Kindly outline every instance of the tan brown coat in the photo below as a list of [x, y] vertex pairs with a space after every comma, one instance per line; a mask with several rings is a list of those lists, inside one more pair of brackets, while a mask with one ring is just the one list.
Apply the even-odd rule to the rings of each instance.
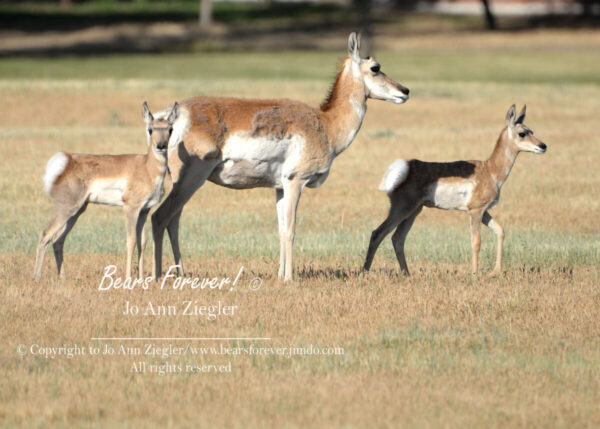
[[126, 275], [131, 278], [132, 257], [136, 244], [138, 248], [139, 278], [143, 277], [143, 257], [144, 241], [143, 228], [149, 210], [161, 201], [164, 191], [164, 179], [167, 168], [167, 149], [173, 123], [177, 117], [178, 107], [177, 102], [165, 117], [154, 118], [144, 102], [143, 113], [147, 125], [148, 143], [148, 152], [144, 155], [131, 154], [123, 155], [99, 155], [58, 152], [48, 162], [44, 179], [45, 189], [54, 202], [54, 213], [52, 219], [42, 232], [38, 243], [34, 276], [38, 281], [41, 276], [45, 251], [52, 240], [58, 272], [61, 278], [66, 277], [63, 260], [63, 248], [65, 240], [78, 218], [87, 208], [88, 203], [92, 203], [124, 207], [127, 232], [127, 260]]
[[239, 189], [258, 187], [275, 187], [280, 237], [280, 263], [279, 276], [291, 281], [293, 275], [292, 254], [297, 206], [303, 187], [319, 187], [327, 177], [334, 158], [349, 146], [359, 130], [366, 111], [366, 100], [371, 97], [400, 104], [408, 100], [408, 89], [390, 79], [383, 73], [374, 58], [360, 59], [357, 37], [353, 32], [348, 41], [348, 56], [343, 62], [331, 92], [320, 108], [313, 108], [301, 102], [286, 99], [266, 100], [207, 97], [195, 97], [182, 101], [180, 118], [174, 126], [174, 132], [169, 144], [169, 167], [174, 183], [173, 190], [152, 216], [153, 234], [155, 244], [154, 272], [157, 279], [161, 274], [163, 235], [167, 228], [180, 276], [184, 274], [178, 240], [179, 221], [183, 206], [200, 186], [207, 180], [223, 186]]

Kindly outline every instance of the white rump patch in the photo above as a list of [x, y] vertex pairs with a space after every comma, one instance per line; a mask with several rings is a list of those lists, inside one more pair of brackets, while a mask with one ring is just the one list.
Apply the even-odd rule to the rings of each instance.
[[46, 168], [45, 174], [43, 179], [45, 192], [50, 195], [51, 190], [55, 181], [64, 171], [68, 163], [68, 158], [64, 152], [58, 152], [51, 157], [48, 162]]
[[379, 189], [380, 191], [384, 191], [389, 194], [401, 184], [405, 181], [409, 171], [409, 166], [407, 161], [403, 159], [396, 159], [387, 169], [382, 179]]

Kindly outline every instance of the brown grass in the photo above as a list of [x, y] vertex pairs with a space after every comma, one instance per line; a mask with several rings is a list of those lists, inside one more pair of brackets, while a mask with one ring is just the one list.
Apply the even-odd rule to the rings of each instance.
[[[559, 270], [514, 270], [501, 280], [472, 279], [463, 268], [445, 264], [415, 263], [415, 276], [409, 280], [397, 278], [395, 264], [388, 264], [365, 277], [353, 275], [354, 268], [339, 258], [304, 260], [298, 268], [300, 281], [283, 287], [272, 275], [272, 261], [253, 260], [235, 292], [197, 293], [153, 290], [146, 292], [98, 292], [96, 288], [104, 265], [121, 263], [121, 256], [77, 255], [70, 256], [72, 281], [61, 283], [51, 278], [35, 287], [22, 279], [32, 268], [30, 255], [3, 255], [2, 313], [11, 327], [1, 360], [6, 375], [0, 411], [7, 421], [18, 424], [89, 425], [93, 422], [119, 426], [126, 418], [129, 425], [175, 425], [258, 426], [313, 425], [318, 421], [340, 426], [394, 426], [398, 424], [424, 426], [594, 426], [600, 423], [598, 368], [600, 361], [596, 322], [600, 316], [599, 274], [597, 268], [577, 269], [572, 273]], [[16, 357], [15, 348], [18, 344], [66, 345], [95, 343], [88, 339], [93, 336], [272, 336], [271, 346], [318, 344], [345, 348], [344, 357], [249, 358], [244, 356], [232, 358], [233, 373], [224, 375], [179, 375], [134, 374], [129, 370], [135, 361], [163, 362], [159, 359], [124, 356], [46, 360], [41, 357]], [[218, 299], [241, 306], [239, 317], [210, 322], [193, 318], [167, 317], [160, 318], [120, 316], [124, 301], [175, 304], [184, 297], [213, 303]], [[240, 268], [238, 259], [196, 259], [188, 266], [194, 275], [233, 274]], [[264, 287], [254, 293], [243, 286], [257, 274], [263, 277]], [[206, 363], [224, 363], [228, 357], [204, 357]], [[198, 362], [197, 358], [183, 357], [182, 363]]]

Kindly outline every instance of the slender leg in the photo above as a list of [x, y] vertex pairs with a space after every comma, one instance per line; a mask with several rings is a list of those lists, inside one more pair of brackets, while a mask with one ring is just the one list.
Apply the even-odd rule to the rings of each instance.
[[182, 259], [178, 241], [179, 226], [180, 218], [182, 214], [182, 208], [173, 216], [167, 227], [167, 230], [171, 244], [175, 263], [178, 267], [177, 272], [179, 276], [185, 276], [184, 271]]
[[485, 210], [482, 220], [483, 224], [490, 228], [495, 234], [497, 238], [497, 250], [495, 267], [490, 275], [501, 275], [502, 271], [502, 259], [504, 235], [504, 231], [501, 225], [493, 219], [491, 215]]
[[145, 223], [150, 209], [142, 209], [139, 214], [136, 225], [136, 241], [138, 252], [138, 276], [141, 280], [144, 275], [143, 263], [143, 259], [146, 242], [145, 238], [144, 229]]
[[125, 210], [126, 223], [127, 241], [127, 255], [126, 276], [132, 279], [132, 259], [136, 244], [136, 227], [140, 213], [137, 207], [133, 208], [127, 207]]
[[285, 269], [285, 234], [286, 230], [285, 225], [285, 204], [284, 193], [283, 189], [276, 189], [276, 204], [278, 220], [279, 235], [280, 241], [280, 260], [278, 276], [280, 278], [284, 277]]
[[364, 271], [369, 271], [371, 267], [373, 259], [378, 248], [383, 239], [398, 225], [399, 221], [394, 217], [390, 214], [379, 227], [378, 227], [372, 232], [367, 254], [363, 268]]
[[70, 232], [81, 214], [86, 210], [87, 206], [87, 201], [81, 207], [73, 216], [71, 216], [63, 227], [54, 237], [53, 249], [59, 275], [60, 279], [66, 279], [66, 272], [64, 266], [63, 252], [64, 244], [67, 236]]
[[196, 160], [184, 170], [182, 170], [182, 174], [174, 185], [170, 193], [157, 210], [151, 215], [154, 244], [153, 272], [155, 280], [161, 276], [162, 252], [162, 248], [164, 232], [174, 218], [176, 226], [172, 227], [174, 234], [171, 240], [173, 249], [179, 254], [179, 259], [182, 259], [179, 252], [178, 235], [178, 223], [181, 215], [176, 216], [198, 188], [203, 185], [206, 180], [215, 167], [219, 164], [220, 160], [212, 160], [208, 161]]
[[379, 227], [378, 227], [372, 232], [367, 254], [363, 268], [364, 271], [369, 271], [376, 252], [379, 246], [385, 237], [411, 214], [415, 211], [417, 205], [412, 202], [404, 199], [397, 198], [392, 200], [390, 210], [388, 216]]
[[410, 275], [407, 265], [405, 257], [404, 248], [406, 238], [416, 218], [420, 213], [422, 209], [422, 205], [414, 211], [410, 216], [400, 223], [392, 237], [392, 241], [396, 256], [401, 268], [405, 275]]
[[296, 216], [299, 199], [303, 188], [307, 182], [306, 180], [287, 180], [284, 184], [285, 218], [285, 267], [284, 280], [285, 282], [293, 280], [293, 245], [295, 237]]
[[478, 261], [481, 241], [480, 232], [482, 220], [483, 212], [477, 210], [473, 210], [469, 212], [470, 218], [471, 237], [472, 255], [472, 274], [476, 274], [478, 270]]
[[36, 252], [36, 261], [33, 276], [36, 281], [40, 281], [43, 265], [44, 255], [47, 247], [57, 234], [57, 233], [61, 231], [71, 216], [68, 214], [59, 212], [55, 212], [53, 217], [44, 230], [41, 232]]

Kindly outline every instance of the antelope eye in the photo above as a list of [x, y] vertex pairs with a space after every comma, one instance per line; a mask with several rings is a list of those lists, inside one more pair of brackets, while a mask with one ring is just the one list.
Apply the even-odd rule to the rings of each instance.
[[149, 135], [152, 135], [152, 131], [154, 131], [150, 128], [149, 127], [147, 131]]
[[372, 66], [371, 69], [372, 72], [377, 73], [380, 71], [380, 65], [374, 65], [376, 66]]
[[519, 133], [518, 134], [520, 138], [525, 138], [527, 134], [528, 133], [523, 132], [521, 132]]

